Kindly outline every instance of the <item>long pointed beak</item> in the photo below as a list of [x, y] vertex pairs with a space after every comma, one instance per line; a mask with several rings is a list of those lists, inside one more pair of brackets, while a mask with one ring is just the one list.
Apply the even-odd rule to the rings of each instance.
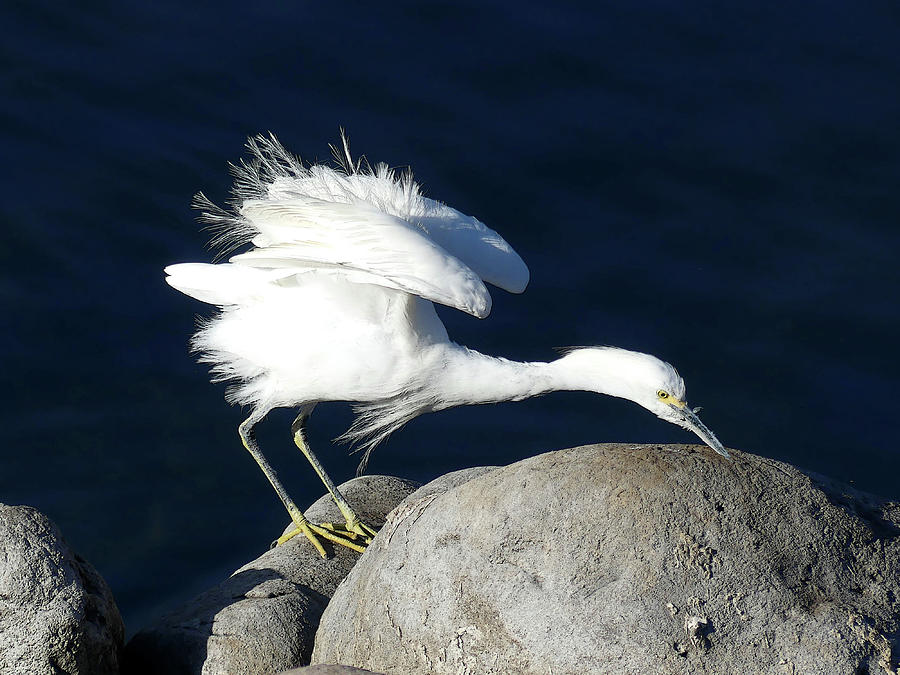
[[730, 455], [722, 444], [711, 430], [705, 426], [693, 410], [686, 405], [684, 407], [669, 405], [677, 414], [679, 418], [679, 424], [685, 428], [691, 430], [708, 445], [719, 454], [730, 459]]

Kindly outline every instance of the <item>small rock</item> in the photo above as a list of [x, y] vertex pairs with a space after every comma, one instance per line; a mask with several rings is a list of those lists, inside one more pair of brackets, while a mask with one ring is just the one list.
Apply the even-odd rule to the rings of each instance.
[[44, 514], [29, 506], [9, 506], [0, 504], [0, 672], [21, 675], [55, 675], [59, 673], [94, 675], [115, 674], [119, 672], [119, 655], [124, 639], [124, 625], [108, 586], [94, 568], [69, 548], [58, 529]]
[[731, 463], [701, 446], [644, 446], [604, 444], [549, 453], [488, 472], [441, 494], [428, 494], [428, 485], [395, 510], [380, 536], [336, 591], [321, 620], [312, 663], [343, 663], [380, 672], [479, 673], [731, 673], [796, 671], [806, 673], [897, 672], [900, 646], [900, 506], [778, 462], [735, 451]]
[[[208, 675], [230, 673], [275, 673], [308, 663], [319, 618], [338, 584], [360, 558], [360, 554], [344, 547], [326, 545], [326, 550], [333, 550], [333, 556], [323, 560], [305, 537], [296, 536], [285, 544], [267, 551], [257, 559], [240, 568], [226, 580], [138, 633], [126, 646], [123, 673], [134, 675], [156, 673], [170, 675], [197, 673]], [[386, 476], [363, 476], [338, 487], [365, 523], [377, 527], [382, 525], [388, 512], [419, 486], [413, 482]], [[327, 493], [304, 513], [313, 522], [344, 521]]]
[[684, 624], [684, 628], [688, 638], [690, 645], [697, 649], [708, 649], [708, 643], [705, 636], [705, 632], [709, 623], [708, 618], [697, 616], [690, 616], [685, 618]]

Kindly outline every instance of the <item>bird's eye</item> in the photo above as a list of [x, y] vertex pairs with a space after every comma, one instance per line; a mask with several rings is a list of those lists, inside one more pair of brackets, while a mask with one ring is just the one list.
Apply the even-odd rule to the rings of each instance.
[[657, 393], [659, 399], [664, 400], [669, 398], [669, 394], [665, 391], [660, 389]]

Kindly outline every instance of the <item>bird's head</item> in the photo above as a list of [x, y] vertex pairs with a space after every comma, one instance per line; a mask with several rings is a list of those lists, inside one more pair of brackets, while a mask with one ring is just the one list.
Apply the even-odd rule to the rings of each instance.
[[580, 384], [578, 388], [628, 399], [640, 405], [664, 420], [692, 431], [719, 454], [729, 458], [728, 452], [712, 431], [703, 424], [697, 415], [700, 408], [691, 409], [686, 402], [684, 381], [673, 366], [651, 355], [612, 347], [585, 347], [569, 350], [560, 361]]

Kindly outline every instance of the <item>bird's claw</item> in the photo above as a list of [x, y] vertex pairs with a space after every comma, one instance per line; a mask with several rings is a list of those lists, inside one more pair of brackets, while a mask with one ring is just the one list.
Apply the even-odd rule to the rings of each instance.
[[327, 529], [339, 536], [347, 537], [352, 540], [358, 540], [362, 542], [366, 545], [371, 542], [377, 531], [362, 523], [358, 518], [354, 521], [349, 521], [345, 524], [331, 523], [326, 522], [320, 524], [320, 527]]
[[362, 553], [377, 532], [357, 519], [355, 522], [349, 522], [344, 525], [335, 523], [324, 522], [319, 524], [305, 522], [298, 524], [297, 528], [283, 535], [273, 543], [272, 547], [283, 544], [301, 532], [307, 537], [323, 558], [328, 557], [320, 539], [324, 539]]

